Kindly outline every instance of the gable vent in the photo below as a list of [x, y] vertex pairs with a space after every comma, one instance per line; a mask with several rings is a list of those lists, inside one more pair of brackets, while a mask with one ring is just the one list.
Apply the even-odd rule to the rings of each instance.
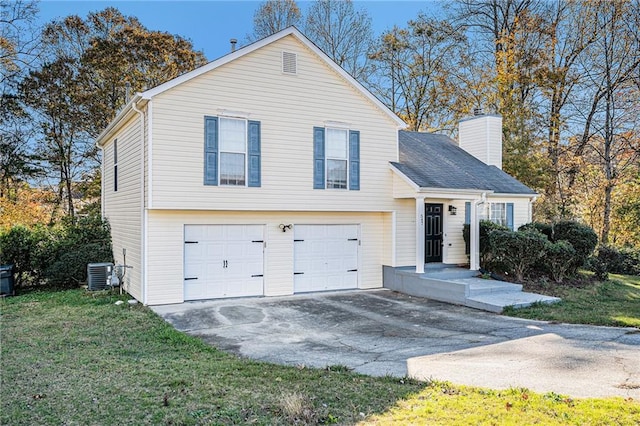
[[289, 74], [297, 74], [297, 54], [295, 53], [282, 51], [282, 72]]

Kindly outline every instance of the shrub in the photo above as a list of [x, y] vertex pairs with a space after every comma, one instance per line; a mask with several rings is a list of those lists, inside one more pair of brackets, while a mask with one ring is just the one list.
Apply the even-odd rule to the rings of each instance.
[[544, 250], [544, 254], [541, 259], [545, 269], [553, 280], [558, 283], [563, 281], [571, 267], [572, 262], [575, 258], [576, 252], [572, 245], [567, 241], [561, 240], [554, 243], [548, 241], [545, 246]]
[[500, 262], [510, 271], [514, 274], [517, 280], [522, 281], [539, 258], [545, 254], [545, 246], [548, 242], [547, 238], [539, 232], [535, 231], [527, 231], [515, 232], [508, 230], [494, 230], [489, 233], [490, 246], [495, 257], [494, 261]]
[[608, 279], [608, 274], [613, 273], [631, 275], [640, 275], [640, 250], [626, 249], [620, 249], [610, 246], [603, 245], [598, 248], [596, 256], [590, 258], [590, 268], [599, 280], [604, 280]]
[[111, 245], [110, 228], [107, 223], [97, 216], [89, 216], [80, 219], [75, 223], [67, 223], [57, 232], [53, 233], [54, 237], [50, 239], [49, 244], [42, 248], [47, 251], [40, 257], [48, 260], [47, 265], [42, 265], [43, 277], [49, 285], [59, 288], [76, 286], [81, 282], [86, 281], [86, 269], [87, 263], [96, 262], [112, 262], [113, 258]]
[[568, 241], [572, 245], [576, 252], [575, 256], [571, 263], [569, 271], [570, 275], [576, 273], [578, 268], [585, 266], [589, 258], [592, 254], [597, 245], [598, 237], [591, 227], [572, 221], [562, 221], [553, 224], [553, 242], [564, 240]]
[[[479, 256], [480, 266], [484, 269], [490, 270], [499, 266], [492, 247], [490, 238], [489, 237], [492, 232], [497, 230], [504, 231], [509, 231], [509, 228], [495, 223], [488, 220], [481, 220], [479, 230]], [[470, 252], [470, 225], [465, 223], [463, 230], [463, 235], [468, 255]]]
[[545, 235], [550, 241], [554, 241], [553, 234], [553, 224], [534, 222], [532, 222], [527, 224], [523, 225], [518, 228], [518, 231], [525, 231], [534, 230], [539, 232]]
[[14, 227], [0, 236], [0, 251], [3, 263], [12, 263], [16, 265], [16, 288], [20, 285], [27, 283], [32, 284], [45, 284], [59, 288], [72, 287], [86, 280], [86, 264], [92, 262], [109, 262], [113, 261], [111, 245], [110, 228], [100, 217], [91, 216], [79, 219], [75, 222], [68, 221], [47, 228], [41, 227], [32, 228]]
[[30, 228], [18, 225], [11, 228], [0, 235], [0, 262], [3, 264], [14, 264], [15, 284], [16, 288], [29, 284], [37, 280], [38, 276], [37, 271], [34, 271], [33, 265], [34, 255], [42, 239], [46, 237], [45, 229], [40, 227]]

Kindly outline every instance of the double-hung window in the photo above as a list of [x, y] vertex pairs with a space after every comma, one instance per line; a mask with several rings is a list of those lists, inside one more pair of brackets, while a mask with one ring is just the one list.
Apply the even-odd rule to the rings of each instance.
[[219, 178], [220, 185], [231, 185], [244, 186], [246, 181], [247, 124], [245, 120], [225, 118], [220, 117], [219, 120], [219, 143], [220, 155]]
[[329, 129], [326, 129], [326, 188], [335, 189], [347, 189], [348, 167], [348, 131], [343, 129]]
[[489, 220], [495, 223], [509, 228], [513, 230], [514, 226], [514, 203], [495, 203], [491, 202], [493, 203], [489, 203]]
[[360, 135], [358, 131], [336, 128], [315, 127], [313, 135], [314, 171], [314, 189], [339, 189], [360, 190], [360, 153]]
[[[514, 203], [497, 203], [491, 202], [488, 207], [488, 217], [485, 217], [490, 221], [500, 225], [505, 226], [513, 230], [514, 228]], [[471, 210], [472, 202], [465, 202], [465, 224], [469, 224], [471, 221]]]
[[499, 225], [506, 226], [507, 221], [506, 212], [506, 203], [490, 203], [489, 212], [489, 219], [490, 221]]
[[205, 117], [205, 160], [204, 181], [205, 185], [246, 186], [255, 187], [261, 187], [261, 160], [260, 121], [248, 121], [244, 119], [224, 117]]

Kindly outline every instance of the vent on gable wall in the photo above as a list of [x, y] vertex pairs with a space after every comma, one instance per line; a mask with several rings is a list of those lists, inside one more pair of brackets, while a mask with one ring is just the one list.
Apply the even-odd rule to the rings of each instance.
[[283, 51], [282, 54], [282, 72], [289, 74], [297, 74], [297, 54], [295, 53]]

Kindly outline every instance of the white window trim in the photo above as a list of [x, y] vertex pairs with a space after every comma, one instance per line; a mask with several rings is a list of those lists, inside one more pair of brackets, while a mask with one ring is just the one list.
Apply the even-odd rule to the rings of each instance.
[[216, 114], [219, 119], [221, 118], [242, 119], [248, 120], [250, 118], [251, 114], [247, 112], [226, 108], [218, 108], [218, 114]]
[[[325, 183], [325, 189], [341, 191], [349, 190], [350, 174], [349, 159], [350, 129], [347, 127], [341, 127], [335, 126], [329, 127], [325, 126]], [[328, 148], [328, 135], [330, 130], [337, 130], [346, 131], [346, 158], [329, 157], [327, 154]], [[334, 188], [328, 186], [329, 176], [329, 160], [333, 160], [346, 161], [346, 184], [344, 188]]]
[[[245, 118], [240, 118], [236, 116], [228, 116], [218, 115], [218, 165], [217, 169], [218, 175], [218, 185], [228, 187], [248, 187], [248, 130], [248, 120]], [[244, 151], [240, 151], [222, 150], [221, 145], [221, 120], [228, 120], [243, 121], [245, 129]], [[227, 183], [223, 184], [221, 179], [222, 159], [222, 153], [240, 154], [244, 154], [244, 185], [231, 184]]]

